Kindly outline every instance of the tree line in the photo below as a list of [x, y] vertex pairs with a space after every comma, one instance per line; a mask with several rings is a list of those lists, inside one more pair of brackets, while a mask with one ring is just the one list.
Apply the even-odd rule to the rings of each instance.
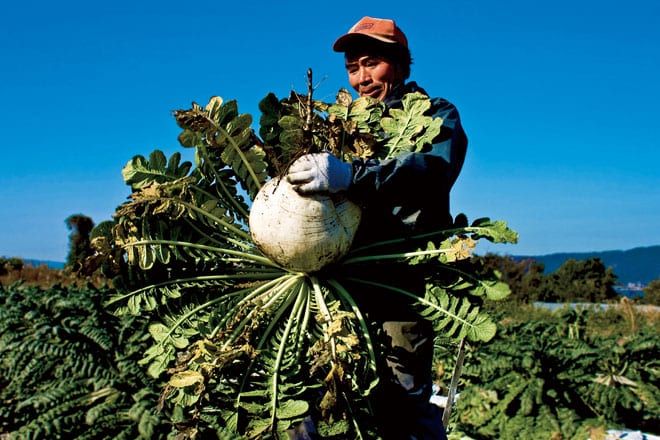
[[[489, 253], [483, 256], [474, 256], [482, 261], [485, 270], [497, 269], [502, 275], [502, 279], [512, 288], [509, 300], [521, 303], [546, 302], [582, 302], [597, 303], [617, 300], [621, 295], [616, 291], [617, 277], [611, 267], [606, 267], [601, 258], [591, 258], [583, 260], [568, 259], [555, 271], [548, 274], [544, 273], [544, 265], [532, 258], [517, 259], [513, 257]], [[69, 236], [69, 249], [64, 269], [65, 273], [77, 273], [89, 277], [87, 261], [95, 254], [91, 244], [91, 234], [95, 227], [94, 221], [89, 217], [82, 214], [75, 214], [65, 218], [65, 223], [71, 232]], [[636, 302], [660, 306], [660, 277], [647, 285], [643, 290], [643, 295], [632, 299]], [[0, 276], [23, 271], [24, 261], [17, 257], [0, 257]]]
[[[606, 302], [618, 299], [621, 295], [616, 291], [617, 277], [611, 267], [606, 267], [601, 258], [591, 258], [583, 260], [567, 259], [554, 273], [544, 274], [544, 265], [531, 258], [518, 259], [508, 256], [501, 256], [493, 254], [486, 254], [482, 259], [486, 268], [495, 269], [501, 272], [502, 278], [511, 288], [510, 300], [522, 303], [545, 302], [580, 302], [597, 303]], [[643, 291], [643, 296], [634, 298], [634, 301], [645, 304], [660, 305], [660, 279], [651, 282]]]

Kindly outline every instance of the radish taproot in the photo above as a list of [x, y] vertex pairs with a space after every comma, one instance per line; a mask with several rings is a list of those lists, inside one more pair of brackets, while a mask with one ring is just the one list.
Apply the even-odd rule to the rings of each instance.
[[284, 179], [276, 177], [265, 183], [254, 200], [249, 214], [249, 224], [252, 240], [260, 251], [277, 264], [289, 270], [308, 273], [318, 271], [329, 264], [339, 261], [349, 250], [361, 219], [361, 209], [343, 195], [301, 195]]

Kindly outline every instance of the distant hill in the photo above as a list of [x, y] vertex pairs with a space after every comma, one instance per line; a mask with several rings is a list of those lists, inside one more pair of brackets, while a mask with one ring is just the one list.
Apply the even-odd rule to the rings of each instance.
[[641, 247], [627, 250], [575, 253], [559, 253], [537, 256], [512, 256], [516, 259], [531, 258], [544, 265], [544, 273], [549, 274], [555, 271], [568, 259], [579, 261], [591, 258], [599, 258], [607, 267], [611, 267], [617, 278], [617, 282], [623, 285], [631, 283], [645, 285], [654, 280], [660, 278], [660, 245], [655, 246]]

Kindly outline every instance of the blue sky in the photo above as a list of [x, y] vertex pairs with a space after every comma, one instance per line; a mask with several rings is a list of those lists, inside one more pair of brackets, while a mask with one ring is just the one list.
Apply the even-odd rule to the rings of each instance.
[[332, 42], [363, 15], [394, 18], [408, 36], [414, 61], [411, 77], [435, 96], [443, 96], [457, 105], [470, 141], [466, 163], [452, 193], [453, 213], [504, 220], [521, 235], [518, 245], [480, 245], [481, 250], [521, 255], [625, 249], [660, 244], [660, 107], [660, 3], [653, 0], [620, 2], [601, 0], [534, 2], [528, 0], [395, 2], [329, 2], [313, 5], [307, 1], [251, 2], [195, 1], [34, 2], [30, 0], [6, 4], [0, 17], [0, 143], [4, 155], [0, 171], [0, 255], [59, 261], [66, 259], [69, 232], [64, 221], [69, 215], [82, 213], [98, 223], [108, 219], [131, 192], [121, 179], [121, 168], [136, 154], [148, 155], [153, 149], [190, 154], [176, 142], [179, 131], [170, 112], [189, 108], [193, 101], [204, 105], [213, 94], [237, 101], [241, 113], [251, 113], [258, 122], [258, 102], [270, 91], [283, 98], [291, 89], [305, 91], [305, 71], [311, 67], [318, 84], [315, 97], [331, 101], [338, 89], [347, 85], [342, 56], [331, 51]]

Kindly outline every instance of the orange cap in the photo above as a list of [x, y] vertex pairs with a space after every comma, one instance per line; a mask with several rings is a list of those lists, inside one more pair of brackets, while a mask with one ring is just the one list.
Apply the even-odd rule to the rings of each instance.
[[369, 37], [387, 43], [396, 43], [408, 49], [408, 43], [405, 35], [393, 20], [374, 18], [365, 16], [361, 19], [344, 35], [338, 38], [333, 45], [334, 52], [345, 52], [352, 41], [365, 37]]

